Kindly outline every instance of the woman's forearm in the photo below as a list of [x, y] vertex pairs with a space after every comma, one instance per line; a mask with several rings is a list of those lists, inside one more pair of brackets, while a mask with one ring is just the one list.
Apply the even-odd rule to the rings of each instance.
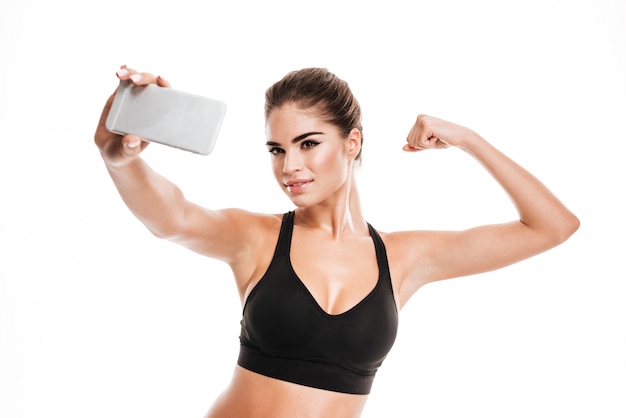
[[185, 204], [184, 195], [178, 187], [156, 172], [141, 158], [137, 158], [127, 164], [122, 166], [106, 164], [109, 173], [123, 200], [134, 215], [155, 235], [162, 238], [172, 237], [176, 235], [184, 218]]

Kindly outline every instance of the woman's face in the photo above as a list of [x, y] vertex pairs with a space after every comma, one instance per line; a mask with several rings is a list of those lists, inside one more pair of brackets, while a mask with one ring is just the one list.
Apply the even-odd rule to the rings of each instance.
[[301, 110], [292, 104], [286, 104], [271, 111], [266, 123], [267, 148], [271, 155], [273, 173], [280, 187], [294, 203], [297, 207], [306, 207], [325, 202], [334, 197], [340, 197], [338, 191], [347, 186], [351, 173], [352, 161], [357, 154], [360, 146], [360, 134], [358, 130], [353, 130], [347, 139], [343, 137], [339, 129], [316, 116], [314, 112]]

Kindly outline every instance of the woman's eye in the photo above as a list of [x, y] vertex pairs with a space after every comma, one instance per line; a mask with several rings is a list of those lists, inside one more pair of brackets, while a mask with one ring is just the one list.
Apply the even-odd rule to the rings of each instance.
[[310, 140], [303, 141], [302, 148], [309, 149], [307, 148], [312, 148], [319, 144], [319, 142]]
[[275, 155], [280, 153], [284, 153], [284, 150], [283, 150], [279, 148], [273, 147], [274, 148], [270, 148], [269, 151], [270, 154]]

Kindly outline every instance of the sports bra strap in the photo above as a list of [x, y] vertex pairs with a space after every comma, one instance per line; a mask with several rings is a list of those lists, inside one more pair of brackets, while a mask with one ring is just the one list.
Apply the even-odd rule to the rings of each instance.
[[382, 272], [389, 272], [389, 267], [388, 262], [385, 245], [377, 231], [368, 223], [369, 232], [374, 242], [379, 271]]
[[276, 256], [289, 256], [290, 248], [291, 244], [293, 227], [294, 219], [294, 211], [290, 211], [283, 215], [280, 233], [276, 249]]

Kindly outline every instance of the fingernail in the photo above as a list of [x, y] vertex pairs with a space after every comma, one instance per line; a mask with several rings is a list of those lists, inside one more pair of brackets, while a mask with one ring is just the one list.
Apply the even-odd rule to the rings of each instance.
[[142, 74], [136, 73], [132, 75], [131, 74], [130, 79], [135, 83], [140, 82], [143, 78]]
[[138, 141], [133, 141], [126, 143], [126, 146], [129, 148], [135, 148], [140, 145], [140, 142], [142, 141], [136, 140]]
[[117, 76], [120, 77], [124, 77], [128, 75], [129, 73], [129, 71], [127, 69], [123, 68], [117, 71]]

